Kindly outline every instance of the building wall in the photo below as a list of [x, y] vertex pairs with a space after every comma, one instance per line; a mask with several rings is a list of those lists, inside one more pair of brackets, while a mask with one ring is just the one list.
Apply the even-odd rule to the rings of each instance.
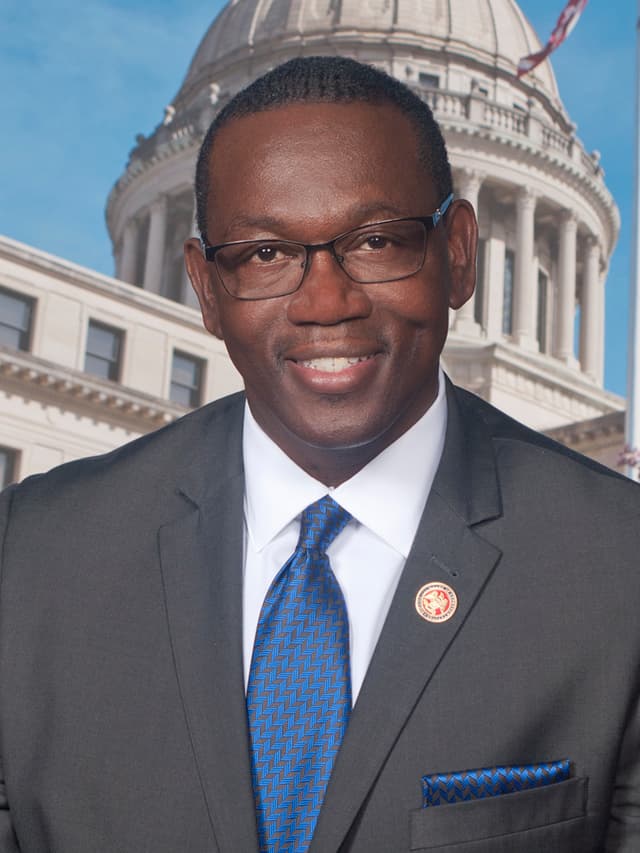
[[[104, 452], [175, 419], [190, 408], [176, 401], [176, 390], [171, 387], [175, 352], [198, 360], [202, 368], [200, 387], [195, 405], [241, 389], [241, 380], [227, 356], [225, 346], [203, 329], [198, 311], [4, 238], [0, 238], [0, 286], [2, 292], [32, 298], [33, 307], [30, 339], [26, 349], [0, 345], [0, 448], [17, 454], [17, 464], [12, 477], [17, 479], [81, 456]], [[122, 346], [118, 376], [115, 381], [87, 372], [85, 362], [89, 324], [93, 321], [121, 333]]]

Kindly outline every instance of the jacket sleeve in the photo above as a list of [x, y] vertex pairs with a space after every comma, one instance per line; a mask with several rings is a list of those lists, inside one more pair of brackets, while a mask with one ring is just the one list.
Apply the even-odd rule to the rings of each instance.
[[[2, 764], [0, 755], [0, 853], [19, 853], [19, 848], [17, 840], [12, 824]], [[2, 597], [2, 581], [5, 538], [13, 490], [9, 488], [0, 495], [0, 621], [2, 617], [1, 601]], [[0, 703], [4, 700], [1, 681], [0, 683]], [[0, 721], [4, 715], [4, 710], [0, 708]], [[2, 734], [0, 730], [0, 745], [2, 742]]]
[[[606, 853], [637, 853], [640, 849], [640, 685], [636, 684], [636, 699], [623, 738], [620, 752], [612, 801], [605, 849]], [[640, 678], [640, 673], [635, 677]]]

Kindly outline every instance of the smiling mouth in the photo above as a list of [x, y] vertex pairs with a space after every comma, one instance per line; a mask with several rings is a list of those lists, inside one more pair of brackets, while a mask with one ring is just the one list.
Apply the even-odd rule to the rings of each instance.
[[297, 362], [300, 366], [311, 369], [327, 373], [338, 373], [354, 365], [374, 358], [373, 354], [353, 357], [321, 357]]

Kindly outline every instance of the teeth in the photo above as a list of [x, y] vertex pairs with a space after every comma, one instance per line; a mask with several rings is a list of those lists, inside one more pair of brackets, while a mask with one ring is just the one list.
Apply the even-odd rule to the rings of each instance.
[[372, 356], [359, 356], [357, 357], [322, 357], [300, 362], [302, 366], [324, 372], [339, 372], [350, 366], [369, 359]]

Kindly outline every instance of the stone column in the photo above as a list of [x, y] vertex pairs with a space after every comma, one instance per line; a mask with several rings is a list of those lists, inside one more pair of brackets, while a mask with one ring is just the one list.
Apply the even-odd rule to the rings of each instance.
[[503, 224], [494, 222], [491, 225], [491, 234], [487, 242], [485, 259], [486, 273], [486, 327], [485, 331], [487, 339], [494, 342], [502, 340], [502, 322], [504, 287], [505, 257], [505, 237]]
[[575, 301], [576, 279], [576, 244], [577, 222], [574, 214], [566, 210], [562, 215], [560, 222], [559, 239], [559, 258], [558, 262], [559, 278], [557, 323], [557, 336], [555, 354], [557, 358], [575, 367], [574, 341]]
[[599, 346], [597, 360], [597, 370], [596, 381], [600, 386], [604, 386], [605, 356], [605, 328], [606, 306], [606, 298], [605, 287], [608, 274], [608, 270], [606, 267], [600, 272], [599, 281], [597, 316], [598, 332], [598, 338]]
[[[196, 296], [188, 276], [185, 265], [183, 275], [182, 302], [186, 305], [199, 310], [199, 304]], [[197, 221], [197, 214], [194, 206], [191, 225], [191, 233], [187, 236], [191, 237], [198, 236]]]
[[165, 250], [167, 210], [167, 196], [160, 196], [153, 204], [150, 211], [150, 220], [144, 274], [144, 289], [157, 293], [161, 292]]
[[600, 372], [599, 360], [601, 349], [600, 309], [601, 305], [600, 292], [600, 249], [597, 239], [593, 236], [589, 236], [585, 242], [584, 264], [580, 321], [580, 364], [582, 371], [596, 382]]
[[132, 219], [127, 222], [124, 232], [121, 253], [119, 260], [119, 273], [118, 277], [123, 281], [133, 284], [141, 284], [135, 281], [137, 266], [138, 236], [139, 227], [137, 220]]
[[534, 235], [536, 196], [528, 187], [524, 187], [518, 192], [516, 207], [516, 246], [513, 321], [513, 341], [527, 350], [537, 350], [537, 342], [535, 332], [535, 290], [533, 257], [534, 253]]
[[[463, 169], [459, 175], [458, 197], [466, 199], [470, 202], [477, 214], [479, 192], [485, 176], [478, 172], [468, 169]], [[477, 336], [481, 329], [475, 318], [475, 291], [471, 298], [456, 312], [455, 331], [465, 335]]]

